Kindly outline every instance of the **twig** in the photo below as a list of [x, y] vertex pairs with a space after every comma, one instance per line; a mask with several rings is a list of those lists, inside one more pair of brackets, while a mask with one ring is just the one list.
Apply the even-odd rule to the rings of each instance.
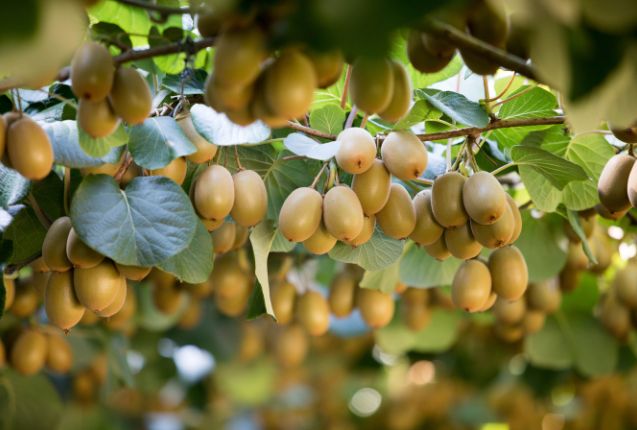
[[490, 100], [489, 87], [488, 78], [487, 76], [483, 76], [483, 80], [484, 100], [484, 106], [486, 110], [489, 115], [491, 112], [491, 108], [489, 100]]
[[499, 101], [498, 102], [493, 104], [494, 107], [508, 102], [527, 93], [536, 87], [536, 85], [533, 85], [508, 97]]
[[513, 83], [517, 74], [514, 72], [511, 77], [511, 78], [507, 84], [501, 92], [492, 98], [485, 100], [485, 102], [493, 102], [499, 100], [509, 89]]
[[235, 159], [237, 166], [238, 170], [240, 171], [244, 170], [243, 166], [242, 166], [239, 158], [238, 149], [238, 145], [234, 145], [234, 153]]
[[38, 204], [33, 194], [29, 193], [27, 197], [27, 201], [35, 213], [36, 216], [42, 225], [48, 229], [51, 225], [51, 221], [41, 209]]
[[9, 264], [4, 268], [4, 275], [11, 275], [15, 273], [23, 267], [31, 263], [41, 257], [43, 253], [39, 252], [25, 259], [15, 263]]
[[363, 119], [361, 121], [360, 127], [363, 128], [366, 126], [368, 119], [369, 115], [367, 114], [366, 113], [363, 117]]
[[289, 120], [287, 127], [303, 132], [307, 134], [332, 140], [336, 139], [336, 136], [331, 134], [322, 132], [320, 131]]
[[351, 110], [346, 120], [344, 127], [346, 129], [352, 127], [355, 118], [356, 118], [358, 111], [356, 106], [354, 105]]
[[116, 172], [114, 176], [115, 181], [119, 183], [120, 183], [123, 177], [128, 170], [133, 161], [132, 157], [128, 151], [126, 151], [124, 157], [124, 159], [122, 163]]
[[533, 204], [532, 200], [529, 200], [523, 204], [519, 206], [518, 207], [519, 210], [523, 210], [528, 208], [529, 207]]
[[281, 158], [282, 161], [299, 160], [308, 158], [308, 157], [301, 155], [289, 155]]
[[322, 174], [325, 170], [329, 163], [329, 161], [325, 161], [327, 162], [324, 162], [321, 168], [313, 180], [310, 186], [310, 188], [315, 188]]
[[145, 9], [151, 11], [158, 12], [162, 14], [192, 14], [197, 13], [195, 9], [187, 7], [172, 7], [160, 5], [153, 3], [137, 0], [115, 0], [120, 3]]
[[341, 108], [345, 108], [347, 101], [349, 86], [351, 75], [352, 67], [353, 66], [349, 65], [347, 67], [345, 80], [340, 104]]

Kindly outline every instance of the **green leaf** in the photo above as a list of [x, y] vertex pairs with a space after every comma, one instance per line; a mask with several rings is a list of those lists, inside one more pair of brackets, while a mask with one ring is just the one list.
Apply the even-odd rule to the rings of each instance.
[[396, 285], [399, 281], [399, 276], [400, 262], [398, 261], [385, 268], [374, 271], [366, 271], [362, 279], [359, 284], [359, 287], [379, 290], [386, 293], [393, 293], [395, 289]]
[[338, 105], [333, 104], [329, 104], [318, 109], [312, 110], [309, 117], [311, 127], [325, 133], [336, 135], [342, 131], [345, 120], [346, 114], [345, 110]]
[[380, 230], [376, 229], [371, 239], [364, 244], [358, 247], [353, 247], [339, 241], [329, 253], [329, 256], [334, 259], [343, 262], [356, 264], [368, 271], [373, 271], [382, 269], [397, 261], [401, 256], [404, 244], [404, 241], [391, 239], [382, 234]]
[[130, 347], [128, 340], [124, 335], [120, 333], [111, 337], [107, 350], [108, 373], [124, 383], [128, 387], [134, 387], [134, 381], [132, 372], [127, 360], [126, 354]]
[[560, 241], [563, 235], [563, 222], [560, 216], [553, 214], [547, 214], [539, 218], [533, 218], [531, 211], [522, 211], [522, 216], [523, 228], [520, 236], [515, 244], [520, 250], [524, 256], [527, 264], [530, 282], [538, 282], [555, 277], [559, 273], [566, 262], [566, 253], [560, 246]]
[[498, 117], [502, 119], [519, 119], [548, 117], [555, 115], [555, 110], [558, 106], [556, 97], [550, 92], [539, 87], [524, 86], [511, 94], [512, 99], [503, 103], [498, 112]]
[[548, 316], [543, 327], [539, 332], [530, 335], [525, 338], [524, 347], [525, 354], [530, 362], [534, 365], [541, 367], [553, 369], [566, 369], [572, 366], [574, 361], [572, 354], [566, 345], [568, 341], [557, 322], [553, 316]]
[[413, 243], [400, 261], [400, 279], [402, 283], [413, 287], [428, 288], [451, 284], [456, 271], [461, 264], [461, 260], [453, 258], [449, 258], [441, 262], [432, 257], [422, 248]]
[[[148, 40], [150, 48], [156, 48], [174, 43], [183, 41], [184, 37], [184, 32], [181, 27], [173, 27], [167, 28], [161, 33], [157, 27], [153, 26], [150, 30]], [[153, 62], [161, 72], [168, 74], [177, 74], [182, 72], [186, 66], [186, 57], [185, 53], [181, 52], [175, 54], [171, 54], [153, 57]]]
[[30, 182], [16, 171], [8, 168], [1, 164], [0, 165], [0, 207], [6, 208], [20, 201], [28, 194]]
[[575, 211], [571, 210], [567, 210], [567, 219], [573, 230], [579, 238], [584, 251], [587, 257], [591, 264], [597, 264], [597, 261], [590, 248], [587, 237], [583, 230], [580, 222], [579, 217]]
[[79, 144], [83, 151], [88, 155], [95, 158], [99, 158], [107, 156], [111, 152], [114, 147], [125, 145], [128, 141], [129, 137], [123, 124], [120, 124], [116, 131], [107, 137], [99, 138], [93, 138], [80, 128], [78, 128], [79, 136]]
[[129, 150], [135, 162], [142, 167], [149, 169], [156, 169], [164, 167], [173, 160], [178, 157], [188, 155], [196, 152], [196, 148], [185, 135], [181, 128], [172, 117], [163, 116], [161, 117], [154, 117], [146, 119], [143, 123], [132, 127], [130, 137]]
[[522, 165], [519, 168], [520, 176], [536, 208], [542, 211], [549, 212], [554, 212], [560, 203], [562, 198], [562, 192], [552, 186], [550, 182], [536, 170], [530, 166]]
[[[198, 69], [193, 71], [189, 69], [182, 74], [174, 75], [166, 75], [162, 81], [161, 85], [174, 93], [179, 94], [183, 91], [184, 95], [204, 95], [204, 86], [207, 75], [205, 71]], [[184, 77], [183, 74], [187, 74]]]
[[163, 332], [177, 324], [188, 307], [189, 300], [195, 300], [188, 295], [185, 300], [182, 300], [181, 305], [175, 313], [171, 314], [164, 314], [155, 307], [151, 285], [141, 285], [137, 290], [137, 295], [139, 306], [139, 311], [136, 315], [136, 320], [140, 327], [147, 330], [155, 332]]
[[407, 114], [393, 126], [393, 130], [402, 130], [409, 129], [413, 126], [428, 120], [434, 119], [438, 119], [442, 117], [442, 112], [435, 108], [425, 100], [417, 100], [411, 107]]
[[267, 313], [263, 291], [263, 289], [258, 281], [257, 284], [253, 289], [248, 303], [248, 308], [246, 318], [249, 320], [255, 319]]
[[484, 107], [478, 103], [468, 100], [465, 96], [455, 92], [447, 91], [441, 91], [433, 89], [419, 89], [415, 91], [418, 97], [426, 99], [431, 105], [460, 124], [476, 127], [485, 127], [489, 122], [489, 117]]
[[511, 157], [518, 166], [524, 166], [534, 170], [549, 181], [552, 185], [561, 190], [571, 181], [587, 179], [586, 172], [578, 165], [557, 156], [550, 152], [536, 147], [524, 145], [519, 145], [511, 148]]
[[225, 114], [216, 112], [211, 108], [202, 104], [196, 104], [192, 106], [190, 113], [193, 123], [197, 131], [210, 142], [220, 146], [251, 144], [259, 143], [269, 138], [270, 134], [270, 129], [261, 122], [257, 121], [247, 126], [240, 126], [229, 120]]
[[0, 379], [0, 384], [4, 385], [12, 395], [14, 412], [9, 429], [49, 430], [55, 428], [62, 416], [63, 406], [61, 399], [53, 385], [43, 373], [29, 376], [23, 376], [12, 370], [7, 370]]
[[135, 46], [147, 45], [148, 41], [146, 37], [136, 35], [145, 35], [149, 33], [151, 26], [151, 22], [144, 9], [123, 4], [115, 0], [104, 0], [89, 9], [89, 15], [96, 20], [116, 24], [128, 33], [135, 35], [130, 37]]
[[63, 202], [64, 196], [64, 185], [62, 180], [53, 170], [47, 177], [42, 180], [34, 182], [31, 191], [39, 207], [47, 218], [50, 220], [54, 220], [65, 215]]
[[189, 245], [195, 233], [197, 217], [191, 205], [188, 197], [178, 185], [164, 177], [136, 177], [123, 192], [111, 177], [104, 175], [90, 175], [83, 180], [76, 192], [72, 202], [70, 213], [74, 228], [84, 242], [102, 254], [122, 264], [131, 265], [150, 266], [158, 264], [176, 255]]
[[12, 242], [12, 253], [7, 263], [18, 263], [29, 259], [34, 256], [37, 256], [41, 251], [44, 238], [46, 234], [46, 229], [40, 222], [35, 213], [31, 207], [26, 206], [19, 211], [3, 234], [3, 239], [8, 240]]
[[275, 318], [271, 301], [267, 261], [276, 234], [276, 230], [271, 222], [266, 220], [257, 225], [252, 231], [250, 235], [250, 241], [253, 249], [255, 268], [255, 275], [261, 288], [264, 303], [267, 314]]
[[300, 155], [317, 160], [324, 161], [334, 157], [340, 146], [340, 142], [338, 141], [323, 143], [318, 142], [302, 133], [290, 133], [283, 141], [285, 147], [296, 155]]
[[189, 245], [179, 253], [158, 265], [159, 268], [174, 275], [183, 282], [194, 284], [204, 282], [208, 279], [213, 268], [213, 260], [212, 241], [211, 236], [201, 221], [197, 220], [197, 224], [195, 233]]

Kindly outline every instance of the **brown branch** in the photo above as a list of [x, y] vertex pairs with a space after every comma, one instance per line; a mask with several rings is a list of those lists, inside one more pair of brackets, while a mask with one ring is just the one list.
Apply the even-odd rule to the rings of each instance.
[[327, 139], [335, 140], [336, 136], [331, 134], [322, 132], [320, 131], [303, 125], [292, 121], [288, 121], [287, 127], [300, 131], [313, 136], [320, 137]]
[[128, 170], [131, 165], [133, 161], [131, 154], [127, 151], [126, 150], [122, 163], [116, 172], [114, 176], [114, 180], [118, 183], [120, 183], [123, 177]]
[[151, 11], [158, 12], [162, 14], [193, 14], [197, 11], [188, 7], [172, 7], [160, 5], [144, 1], [138, 0], [115, 0], [119, 3], [126, 4], [132, 6], [142, 8]]

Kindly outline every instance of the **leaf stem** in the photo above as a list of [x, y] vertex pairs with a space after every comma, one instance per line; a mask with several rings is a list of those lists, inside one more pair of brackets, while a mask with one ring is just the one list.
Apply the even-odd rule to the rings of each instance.
[[351, 78], [352, 67], [353, 66], [349, 65], [347, 67], [345, 80], [344, 83], [343, 91], [340, 104], [341, 108], [345, 108], [347, 103], [347, 99], [349, 87], [350, 80]]
[[307, 134], [332, 140], [336, 139], [335, 135], [323, 132], [303, 125], [292, 121], [288, 121], [287, 127], [303, 132]]
[[500, 173], [507, 169], [512, 167], [516, 165], [516, 163], [512, 162], [510, 162], [492, 171], [491, 174], [495, 176]]
[[490, 98], [488, 77], [487, 76], [483, 76], [482, 82], [483, 80], [484, 101], [484, 106], [488, 114], [491, 114]]
[[493, 107], [506, 103], [520, 96], [525, 94], [535, 88], [536, 88], [536, 85], [533, 85], [517, 93], [512, 95], [509, 97], [505, 99], [503, 99], [493, 104]]
[[124, 155], [124, 158], [122, 163], [116, 172], [114, 176], [115, 182], [120, 183], [123, 177], [128, 170], [133, 160], [131, 155], [127, 150]]
[[312, 188], [316, 188], [316, 187], [321, 176], [325, 170], [328, 165], [329, 165], [329, 161], [325, 161], [327, 162], [324, 162], [321, 168], [313, 180], [310, 186]]
[[517, 74], [518, 73], [514, 72], [511, 77], [511, 78], [507, 84], [501, 92], [492, 98], [486, 99], [485, 102], [493, 102], [499, 100], [509, 89], [513, 83]]
[[244, 170], [243, 166], [242, 166], [239, 158], [238, 149], [238, 145], [234, 145], [234, 154], [236, 163], [239, 171], [240, 171]]
[[433, 180], [422, 178], [417, 178], [409, 180], [420, 185], [428, 186], [432, 186], [434, 182]]

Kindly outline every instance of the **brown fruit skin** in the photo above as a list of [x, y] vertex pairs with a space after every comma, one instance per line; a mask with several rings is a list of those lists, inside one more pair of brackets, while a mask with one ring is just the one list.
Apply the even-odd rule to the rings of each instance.
[[[467, 26], [469, 34], [491, 45], [504, 49], [506, 44], [507, 37], [509, 29], [509, 23], [507, 18], [505, 5], [500, 2], [497, 5], [490, 2], [481, 1], [476, 3], [468, 18]], [[498, 70], [499, 65], [486, 60], [481, 56], [472, 52], [472, 51], [460, 48], [460, 52], [465, 63], [470, 70], [477, 74], [484, 75], [494, 74]]]
[[562, 295], [556, 278], [538, 283], [530, 283], [528, 287], [525, 295], [527, 303], [531, 309], [542, 311], [547, 314], [551, 314], [557, 311], [560, 307]]
[[206, 227], [207, 231], [212, 232], [219, 228], [224, 224], [225, 220], [223, 219], [216, 220], [216, 221], [200, 218], [200, 220], [204, 225]]
[[47, 344], [46, 359], [46, 367], [50, 370], [60, 374], [65, 374], [70, 371], [73, 363], [73, 354], [70, 346], [67, 340], [57, 333], [49, 333], [46, 337]]
[[613, 135], [618, 139], [624, 142], [629, 143], [637, 143], [637, 127], [631, 127], [622, 129], [616, 128], [609, 124], [609, 127]]
[[271, 128], [280, 128], [288, 125], [288, 119], [284, 117], [281, 117], [274, 113], [267, 103], [262, 78], [260, 78], [255, 85], [254, 94], [249, 108], [252, 116], [260, 120]]
[[513, 217], [514, 221], [514, 226], [512, 235], [509, 240], [509, 244], [515, 243], [519, 237], [521, 233], [523, 225], [521, 213], [516, 203], [510, 195], [506, 194], [507, 201], [512, 212]]
[[438, 224], [433, 215], [431, 203], [431, 190], [421, 190], [413, 199], [413, 203], [416, 213], [416, 224], [414, 229], [410, 236], [412, 240], [420, 245], [429, 245], [440, 239], [444, 231], [443, 227]]
[[54, 156], [51, 143], [47, 134], [41, 126], [30, 118], [25, 116], [9, 125], [6, 137], [6, 153], [9, 159], [11, 166], [27, 179], [38, 180], [45, 178], [50, 172], [53, 166]]
[[507, 246], [496, 250], [489, 256], [489, 269], [492, 277], [493, 289], [501, 298], [509, 300], [517, 300], [523, 295], [526, 290], [528, 282], [528, 269], [524, 258], [519, 249], [514, 246]]
[[40, 296], [33, 286], [29, 284], [19, 285], [15, 291], [15, 293], [12, 299], [12, 303], [9, 309], [13, 315], [19, 318], [25, 318], [34, 314], [38, 308], [40, 300]]
[[79, 102], [77, 114], [77, 126], [93, 138], [100, 138], [105, 137], [113, 133], [118, 127], [120, 123], [120, 119], [115, 114], [107, 99], [93, 102], [82, 98]]
[[209, 279], [204, 282], [195, 284], [185, 283], [181, 284], [189, 293], [193, 297], [197, 299], [203, 299], [210, 296], [214, 290], [214, 286], [212, 284]]
[[344, 63], [343, 54], [337, 50], [325, 52], [308, 51], [305, 53], [307, 57], [311, 62], [315, 71], [317, 79], [317, 86], [320, 88], [326, 88], [337, 82], [341, 75]]
[[199, 134], [195, 128], [191, 118], [189, 115], [177, 120], [177, 122], [184, 133], [197, 149], [196, 152], [186, 156], [186, 159], [191, 162], [198, 164], [205, 163], [213, 159], [217, 152], [218, 148], [217, 146], [207, 141], [204, 137]]
[[348, 173], [356, 175], [364, 173], [370, 169], [376, 160], [376, 145], [374, 139], [368, 131], [362, 128], [356, 127], [351, 127], [340, 132], [337, 138], [339, 145], [335, 158], [339, 167]]
[[445, 244], [450, 253], [456, 258], [465, 260], [476, 257], [482, 251], [482, 245], [475, 240], [468, 224], [466, 224], [461, 226], [448, 229], [445, 230], [444, 237]]
[[44, 366], [46, 360], [47, 350], [47, 342], [45, 337], [41, 332], [34, 329], [28, 329], [20, 334], [11, 349], [11, 365], [15, 370], [24, 375], [32, 375], [40, 371]]
[[356, 281], [348, 272], [341, 272], [334, 277], [330, 285], [328, 300], [330, 310], [332, 314], [339, 318], [347, 317], [354, 310], [357, 285]]
[[624, 268], [617, 271], [611, 287], [614, 288], [617, 300], [627, 307], [633, 309], [637, 309], [637, 264], [634, 262], [629, 262]]
[[526, 334], [532, 334], [537, 332], [541, 330], [544, 326], [546, 318], [546, 314], [540, 311], [534, 310], [527, 310], [527, 311], [522, 321], [522, 325], [524, 329]]
[[348, 186], [340, 185], [332, 188], [326, 193], [323, 199], [323, 221], [330, 234], [339, 240], [347, 241], [356, 238], [362, 231], [364, 220], [364, 214], [360, 203], [355, 193]]
[[512, 325], [498, 324], [494, 326], [496, 335], [504, 342], [512, 343], [520, 341], [524, 336], [525, 333], [524, 328], [521, 324], [517, 325]]
[[250, 227], [255, 225], [262, 221], [266, 214], [268, 203], [267, 191], [262, 178], [255, 171], [249, 170], [243, 170], [233, 174], [234, 193], [235, 197], [233, 207], [230, 213], [233, 219], [239, 224], [245, 227]]
[[628, 181], [635, 162], [635, 158], [623, 154], [619, 154], [612, 157], [606, 164], [600, 175], [598, 183], [598, 193], [600, 202], [611, 214], [623, 211], [631, 207], [631, 203], [628, 196]]
[[5, 294], [4, 311], [8, 310], [12, 305], [14, 301], [15, 297], [15, 280], [3, 274], [2, 280], [3, 278], [3, 283], [5, 290]]
[[352, 182], [352, 189], [356, 194], [366, 215], [373, 215], [379, 212], [385, 205], [389, 197], [391, 182], [391, 175], [381, 160], [375, 159], [369, 169], [365, 172], [354, 176]]
[[396, 131], [388, 134], [383, 142], [381, 149], [381, 154], [384, 164], [391, 174], [405, 181], [408, 181], [420, 177], [426, 169], [428, 161], [428, 155], [424, 145], [412, 132], [406, 131]]
[[295, 190], [287, 197], [283, 204], [279, 214], [278, 223], [279, 228], [284, 237], [290, 241], [297, 242], [301, 242], [311, 237], [319, 226], [321, 222], [323, 199], [317, 191], [309, 187], [303, 187]]
[[267, 56], [264, 36], [260, 30], [255, 27], [238, 30], [232, 30], [224, 32], [219, 36], [216, 42], [216, 49], [213, 68], [216, 79], [220, 84], [233, 86], [238, 85], [244, 86], [253, 82], [257, 77], [261, 68], [261, 64]]
[[498, 298], [495, 303], [493, 309], [493, 314], [497, 321], [504, 324], [516, 324], [522, 321], [527, 311], [525, 300], [521, 299], [509, 301], [509, 300]]
[[472, 234], [480, 244], [488, 248], [495, 249], [510, 243], [512, 236], [515, 232], [515, 219], [512, 211], [507, 203], [504, 214], [494, 223], [489, 225], [480, 224], [472, 220], [470, 221]]
[[173, 160], [163, 167], [158, 169], [150, 170], [149, 174], [153, 176], [162, 176], [166, 177], [170, 179], [179, 185], [182, 185], [185, 179], [187, 172], [187, 164], [186, 160], [182, 157], [178, 157]]
[[120, 67], [115, 73], [112, 89], [110, 95], [111, 104], [116, 114], [123, 120], [130, 125], [134, 125], [142, 123], [149, 116], [152, 109], [152, 95], [149, 87], [146, 81], [139, 72], [132, 68], [128, 68]]
[[235, 224], [235, 237], [234, 242], [232, 246], [232, 250], [237, 250], [245, 245], [249, 238], [250, 232], [249, 228], [242, 226], [238, 224]]
[[96, 166], [88, 167], [80, 169], [80, 173], [84, 176], [92, 175], [103, 174], [110, 176], [114, 176], [118, 171], [121, 165], [120, 163], [106, 163]]
[[285, 368], [291, 368], [299, 366], [305, 360], [309, 347], [307, 337], [302, 327], [298, 325], [292, 325], [280, 331], [275, 339], [274, 350], [274, 354], [278, 363]]
[[315, 232], [307, 239], [302, 243], [307, 251], [315, 255], [322, 255], [327, 253], [335, 246], [337, 239], [329, 233], [329, 232], [322, 221], [319, 226]]
[[144, 267], [124, 265], [117, 263], [116, 262], [116, 266], [120, 274], [126, 278], [133, 281], [140, 281], [146, 278], [152, 269], [152, 267]]
[[236, 224], [229, 222], [225, 222], [221, 227], [215, 230], [212, 234], [213, 249], [216, 254], [224, 254], [228, 252], [232, 249], [235, 242], [236, 230]]
[[377, 113], [382, 111], [387, 108], [391, 101], [394, 89], [393, 67], [390, 61], [383, 58], [369, 58], [361, 57], [356, 59], [351, 69], [350, 86], [350, 96], [353, 103], [361, 110], [369, 114]]
[[183, 289], [176, 285], [170, 288], [153, 288], [153, 302], [158, 310], [162, 313], [168, 315], [173, 315], [185, 306], [184, 301], [190, 299]]
[[246, 291], [250, 291], [250, 279], [241, 268], [238, 261], [231, 253], [215, 259], [215, 265], [209, 280], [213, 286], [215, 297], [220, 297], [223, 299], [231, 299], [244, 296]]
[[44, 262], [52, 271], [63, 272], [68, 270], [73, 266], [67, 257], [66, 248], [67, 240], [72, 227], [70, 218], [65, 216], [59, 218], [53, 222], [46, 234], [42, 247], [42, 254]]
[[490, 272], [487, 265], [478, 260], [466, 260], [458, 269], [454, 277], [452, 284], [452, 300], [455, 306], [469, 312], [473, 312], [478, 311], [483, 308], [490, 296], [492, 288], [492, 281]]
[[490, 173], [484, 171], [480, 171], [471, 176], [465, 181], [462, 194], [464, 207], [470, 218], [477, 223], [484, 225], [490, 225], [498, 221], [505, 212], [507, 207], [506, 194], [504, 190], [495, 177]]
[[198, 301], [191, 298], [189, 302], [178, 323], [178, 328], [185, 330], [189, 330], [197, 326], [201, 320], [203, 311], [201, 302]]
[[85, 268], [90, 268], [95, 266], [101, 262], [105, 257], [91, 248], [80, 239], [72, 227], [69, 232], [66, 244], [66, 249], [67, 257], [74, 267]]
[[105, 325], [112, 330], [124, 330], [131, 321], [137, 309], [137, 301], [133, 287], [127, 287], [127, 290], [124, 303], [119, 311], [105, 321]]
[[376, 214], [376, 220], [386, 236], [396, 239], [403, 239], [409, 236], [413, 232], [416, 225], [416, 212], [410, 196], [406, 189], [401, 184], [393, 183], [390, 189], [390, 195], [386, 204], [381, 211]]
[[433, 243], [423, 246], [426, 252], [431, 256], [439, 261], [443, 261], [452, 255], [447, 248], [445, 241], [444, 236], [441, 235], [441, 237]]
[[76, 296], [73, 286], [73, 275], [69, 272], [57, 273], [55, 272], [50, 275], [46, 289], [44, 298], [45, 308], [49, 321], [61, 329], [67, 331], [77, 324], [82, 318], [85, 312], [85, 308], [79, 301]]
[[222, 314], [229, 317], [237, 317], [243, 314], [247, 307], [251, 289], [249, 288], [244, 291], [240, 291], [241, 294], [234, 297], [225, 298], [218, 295], [214, 295], [213, 298], [218, 311]]
[[427, 326], [431, 318], [431, 314], [428, 307], [429, 299], [429, 291], [425, 289], [410, 287], [406, 289], [402, 295], [403, 299], [402, 308], [403, 319], [408, 328], [413, 331], [421, 331]]
[[400, 63], [396, 61], [392, 61], [393, 79], [394, 80], [392, 97], [389, 104], [383, 111], [379, 113], [380, 117], [385, 120], [391, 122], [396, 122], [406, 115], [410, 106], [412, 92], [411, 81], [406, 68]]
[[578, 287], [580, 282], [582, 273], [581, 271], [567, 266], [559, 274], [559, 282], [560, 290], [564, 292], [568, 292], [572, 291]]
[[375, 216], [373, 215], [369, 216], [365, 215], [363, 222], [363, 227], [361, 231], [358, 236], [351, 240], [346, 241], [344, 242], [353, 247], [357, 247], [362, 245], [369, 241], [372, 237], [374, 233], [376, 224]]
[[245, 324], [242, 331], [243, 331], [237, 355], [237, 359], [241, 362], [248, 362], [258, 357], [263, 353], [265, 347], [264, 337], [262, 332], [256, 325], [250, 324]]
[[233, 177], [225, 167], [217, 165], [211, 165], [196, 179], [194, 190], [194, 205], [196, 210], [203, 218], [215, 221], [225, 218], [231, 211], [235, 201]]
[[265, 71], [263, 85], [264, 95], [268, 106], [276, 116], [287, 118], [298, 118], [306, 114], [312, 102], [314, 91], [317, 85], [317, 81], [314, 69], [310, 60], [302, 53], [293, 49], [284, 51]]
[[225, 85], [218, 82], [213, 72], [207, 79], [205, 83], [205, 99], [209, 105], [218, 111], [239, 111], [246, 110], [254, 96], [255, 88], [253, 84], [241, 85]]
[[465, 224], [468, 220], [468, 216], [464, 208], [462, 192], [466, 178], [459, 173], [455, 172], [450, 172], [436, 178], [432, 187], [432, 212], [437, 222], [441, 225], [447, 228], [459, 226]]
[[407, 39], [407, 53], [410, 63], [419, 71], [423, 73], [435, 73], [445, 68], [453, 58], [455, 51], [450, 54], [446, 53], [443, 54], [430, 51], [424, 43], [425, 39], [425, 35], [417, 31], [411, 30]]
[[100, 311], [94, 312], [99, 316], [105, 318], [111, 317], [119, 312], [123, 307], [126, 301], [127, 293], [127, 283], [125, 279], [126, 278], [122, 278], [120, 285], [116, 293], [112, 302], [107, 307]]
[[93, 101], [99, 101], [104, 100], [112, 89], [115, 72], [112, 58], [107, 48], [100, 44], [93, 42], [89, 42], [81, 46], [76, 52], [71, 63], [71, 69], [72, 89], [74, 94], [80, 99], [85, 99]]
[[616, 299], [613, 294], [610, 294], [605, 296], [601, 302], [599, 313], [600, 320], [605, 328], [615, 337], [623, 341], [627, 338], [631, 328], [630, 311]]
[[628, 177], [627, 186], [627, 193], [631, 206], [636, 207], [637, 205], [637, 169], [635, 169], [635, 163], [633, 166]]
[[319, 292], [310, 290], [298, 298], [296, 309], [296, 317], [301, 326], [312, 336], [319, 336], [325, 334], [329, 328], [329, 306], [327, 301]]
[[597, 204], [595, 207], [596, 212], [603, 218], [615, 221], [623, 218], [630, 209], [630, 208], [620, 211], [612, 212], [601, 204]]
[[360, 311], [363, 320], [373, 329], [378, 329], [387, 325], [391, 320], [394, 314], [395, 304], [391, 294], [382, 292], [378, 290], [363, 288], [359, 288], [356, 294], [356, 304]]
[[86, 269], [74, 269], [73, 276], [74, 289], [79, 300], [85, 307], [97, 313], [103, 310], [113, 303], [125, 279], [118, 271], [115, 266], [111, 261], [105, 261], [94, 267]]
[[272, 296], [271, 298], [274, 314], [279, 325], [287, 325], [293, 320], [296, 300], [297, 292], [295, 286], [291, 283], [287, 281], [282, 281], [276, 285], [272, 292]]
[[487, 300], [480, 309], [477, 310], [480, 312], [484, 312], [490, 309], [495, 305], [496, 301], [498, 298], [496, 293], [492, 290]]

